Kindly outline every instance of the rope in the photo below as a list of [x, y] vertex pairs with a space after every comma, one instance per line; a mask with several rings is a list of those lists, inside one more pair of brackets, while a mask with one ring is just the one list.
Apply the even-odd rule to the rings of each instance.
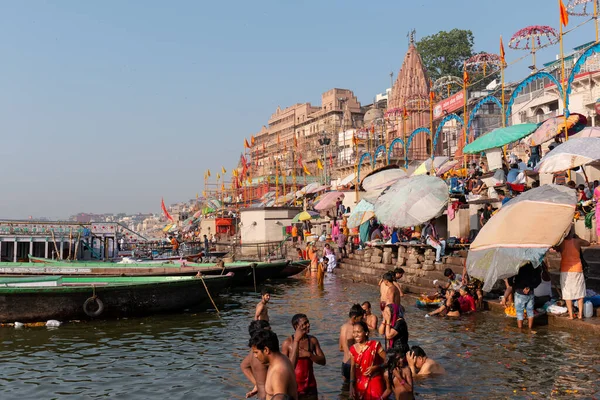
[[209, 298], [219, 317], [220, 318], [221, 318], [219, 310], [216, 305], [211, 295], [205, 282], [201, 273], [200, 272], [197, 276], [200, 278], [203, 284], [207, 294]]

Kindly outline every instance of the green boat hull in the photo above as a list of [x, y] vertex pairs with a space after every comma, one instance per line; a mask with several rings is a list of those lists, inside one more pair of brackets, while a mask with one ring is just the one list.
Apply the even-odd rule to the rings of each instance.
[[[30, 285], [43, 280], [38, 277], [33, 278], [0, 278], [0, 322], [38, 322], [53, 319], [61, 321], [73, 320], [106, 319], [125, 317], [134, 317], [181, 310], [192, 307], [199, 307], [210, 304], [207, 290], [215, 298], [217, 294], [228, 288], [231, 284], [232, 276], [218, 276], [201, 279], [193, 277], [56, 277], [60, 282], [60, 286], [42, 286], [15, 287], [5, 285], [26, 284]], [[88, 300], [94, 296], [103, 304], [102, 311], [97, 315], [92, 315], [99, 309], [88, 306], [84, 309], [86, 301], [95, 307], [98, 303]], [[20, 279], [22, 283], [15, 283]]]

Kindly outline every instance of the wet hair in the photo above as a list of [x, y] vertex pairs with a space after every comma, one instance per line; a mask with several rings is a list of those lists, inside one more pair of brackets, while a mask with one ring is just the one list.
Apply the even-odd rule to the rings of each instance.
[[291, 323], [293, 328], [296, 329], [298, 325], [300, 320], [304, 318], [304, 319], [308, 319], [307, 315], [306, 314], [298, 313], [300, 314], [295, 314], [292, 318]]
[[261, 291], [261, 297], [267, 294], [270, 294], [270, 291], [266, 288], [262, 288]]
[[254, 320], [249, 324], [248, 331], [251, 337], [252, 335], [258, 331], [270, 327], [270, 323], [268, 321], [262, 320]]
[[401, 344], [399, 340], [394, 343], [394, 346], [387, 351], [387, 361], [385, 365], [385, 370], [387, 373], [388, 381], [391, 389], [393, 389], [394, 385], [394, 371], [397, 367], [402, 366], [406, 363], [405, 357], [408, 350], [408, 346]]
[[393, 272], [395, 273], [393, 274], [403, 274], [406, 272], [402, 269], [404, 268], [395, 268]]
[[383, 276], [382, 278], [384, 281], [393, 282], [394, 280], [394, 274], [391, 272], [386, 272]]
[[513, 169], [518, 169], [518, 164], [514, 164], [514, 163], [510, 165], [510, 168]]
[[353, 326], [361, 326], [361, 327], [365, 333], [368, 339], [369, 335], [369, 329], [367, 323], [363, 321], [359, 321], [355, 323], [354, 322]]
[[367, 305], [370, 310], [372, 307], [370, 302], [368, 301], [366, 301], [362, 303], [362, 307], [363, 306]]
[[450, 268], [446, 268], [444, 271], [444, 275], [445, 277], [449, 277], [454, 274], [453, 270]]
[[531, 186], [532, 188], [536, 188], [540, 186], [540, 182], [537, 180], [533, 182]]
[[426, 357], [426, 354], [422, 348], [418, 346], [412, 346], [410, 350], [414, 355], [416, 357]]
[[580, 184], [576, 187], [580, 190], [584, 190], [585, 188], [586, 187], [582, 184]]
[[254, 347], [262, 352], [265, 348], [269, 348], [270, 351], [274, 353], [279, 352], [279, 341], [277, 335], [273, 331], [264, 329], [255, 332], [250, 339], [248, 344], [250, 348]]
[[363, 310], [361, 305], [359, 304], [354, 304], [351, 308], [348, 315], [349, 315], [349, 318], [360, 317], [362, 317], [364, 314], [364, 310]]

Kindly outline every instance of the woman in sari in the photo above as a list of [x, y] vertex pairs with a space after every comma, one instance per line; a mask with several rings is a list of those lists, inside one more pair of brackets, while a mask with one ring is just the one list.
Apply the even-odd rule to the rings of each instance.
[[318, 263], [318, 259], [317, 250], [313, 242], [308, 245], [307, 254], [310, 261], [310, 271], [317, 271]]
[[350, 348], [351, 358], [350, 381], [350, 398], [357, 400], [380, 400], [382, 395], [386, 390], [386, 386], [381, 366], [385, 363], [385, 353], [380, 343], [374, 340], [369, 340], [369, 329], [367, 325], [364, 321], [359, 321], [353, 325], [353, 335], [356, 343]]

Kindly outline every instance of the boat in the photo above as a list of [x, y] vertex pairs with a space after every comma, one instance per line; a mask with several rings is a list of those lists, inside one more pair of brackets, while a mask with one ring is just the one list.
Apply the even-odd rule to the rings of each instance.
[[230, 286], [233, 275], [209, 277], [186, 277], [176, 276], [154, 277], [75, 277], [53, 276], [13, 278], [0, 278], [0, 322], [35, 322], [51, 320], [67, 321], [74, 320], [104, 319], [139, 316], [181, 310], [192, 307], [208, 304], [209, 298], [208, 292], [213, 297]]
[[[183, 256], [156, 257], [154, 258], [136, 258], [125, 256], [119, 258], [118, 261], [112, 260], [103, 261], [97, 260], [91, 261], [94, 262], [130, 263], [126, 260], [132, 260], [133, 262], [156, 263], [161, 263], [174, 262], [184, 260], [190, 262], [196, 262], [201, 261], [204, 256], [204, 252], [199, 252], [199, 253]], [[41, 263], [45, 264], [52, 263], [62, 263], [66, 262], [73, 263], [84, 263], [89, 261], [81, 260], [61, 260], [36, 257], [28, 254], [29, 261], [33, 263]], [[223, 257], [229, 253], [225, 252], [211, 252], [209, 257], [219, 258]]]
[[273, 279], [284, 279], [298, 274], [305, 270], [310, 264], [310, 260], [298, 260], [296, 261], [291, 261], [281, 270], [276, 275], [271, 278]]
[[443, 300], [425, 300], [421, 298], [420, 298], [416, 300], [416, 306], [421, 307], [439, 307], [443, 304]]

